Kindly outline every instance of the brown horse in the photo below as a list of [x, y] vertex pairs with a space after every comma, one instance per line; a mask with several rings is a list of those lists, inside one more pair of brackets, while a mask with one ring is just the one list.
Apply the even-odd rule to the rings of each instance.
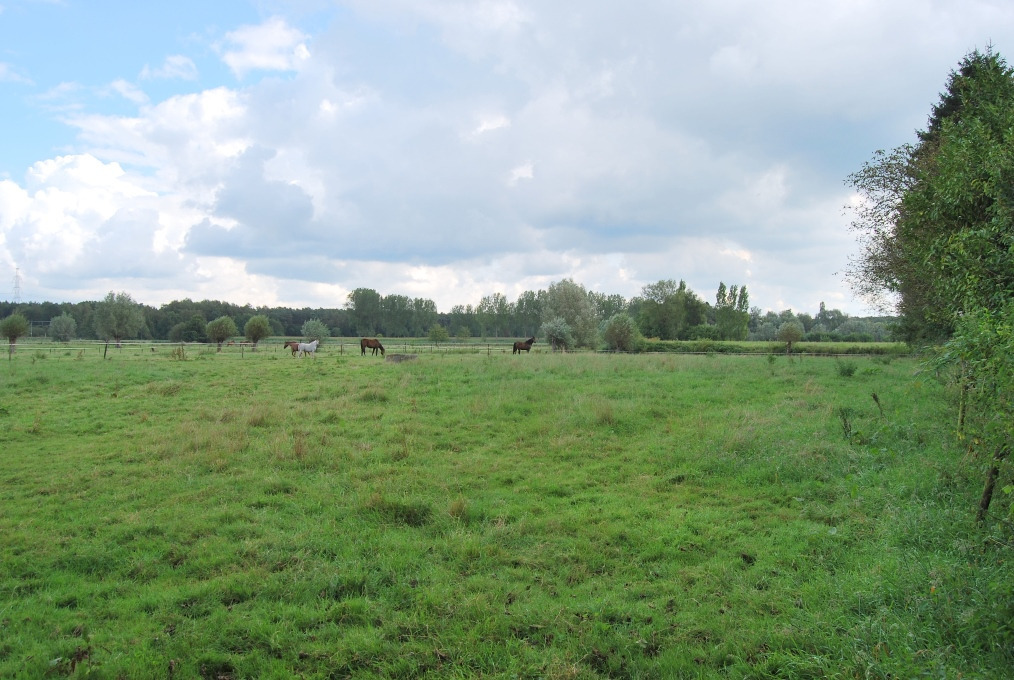
[[380, 354], [384, 357], [385, 351], [383, 346], [376, 338], [361, 338], [361, 355], [365, 357], [367, 348], [372, 349], [372, 355], [376, 355], [379, 349]]
[[513, 344], [513, 349], [512, 354], [520, 354], [521, 351], [530, 352], [531, 346], [536, 342], [536, 338], [534, 336], [525, 341], [518, 341]]
[[292, 352], [292, 357], [296, 356], [296, 355], [299, 350], [299, 341], [287, 341], [283, 344], [283, 348], [290, 348]]

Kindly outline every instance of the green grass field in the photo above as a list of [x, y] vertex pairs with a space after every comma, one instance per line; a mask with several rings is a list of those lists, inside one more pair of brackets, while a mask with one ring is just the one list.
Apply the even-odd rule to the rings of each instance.
[[173, 359], [170, 350], [88, 352], [22, 348], [0, 371], [0, 677], [217, 678], [797, 678], [1002, 677], [1014, 664], [1014, 564], [1009, 546], [973, 522], [985, 461], [969, 457], [954, 435], [955, 408], [943, 386], [911, 359], [852, 359], [852, 376], [833, 358], [772, 356], [424, 354], [403, 363], [331, 352], [326, 343], [316, 359], [294, 359], [274, 346], [255, 353], [192, 351]]

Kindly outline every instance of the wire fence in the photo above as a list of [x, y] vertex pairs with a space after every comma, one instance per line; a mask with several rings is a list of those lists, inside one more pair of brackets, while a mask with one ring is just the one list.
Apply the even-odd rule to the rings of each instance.
[[[233, 341], [225, 343], [148, 341], [131, 340], [118, 343], [88, 340], [78, 340], [64, 343], [42, 338], [23, 338], [8, 349], [9, 359], [18, 356], [73, 357], [158, 356], [173, 354], [178, 358], [197, 355], [219, 354], [244, 358], [251, 353], [256, 356], [289, 355], [295, 353], [282, 345], [288, 338], [267, 338], [255, 344], [247, 341]], [[389, 339], [384, 341], [385, 356], [408, 355], [500, 355], [513, 353], [513, 340], [460, 342], [456, 341], [437, 343], [420, 339]], [[634, 352], [624, 352], [617, 350], [566, 350], [566, 354], [659, 354], [757, 356], [786, 354], [784, 346], [776, 343], [759, 343], [749, 350], [717, 346], [711, 349], [697, 351], [688, 349], [644, 349]], [[858, 357], [909, 356], [909, 351], [884, 351], [882, 342], [871, 345], [866, 352], [861, 344], [851, 344], [846, 347], [834, 347], [843, 343], [830, 343], [817, 349], [793, 349], [792, 358], [803, 358], [812, 356], [831, 357]], [[363, 354], [359, 339], [332, 338], [321, 344], [315, 354], [324, 356], [357, 356]], [[547, 344], [531, 346], [530, 354], [562, 354]], [[368, 348], [365, 355], [372, 356], [373, 351]]]

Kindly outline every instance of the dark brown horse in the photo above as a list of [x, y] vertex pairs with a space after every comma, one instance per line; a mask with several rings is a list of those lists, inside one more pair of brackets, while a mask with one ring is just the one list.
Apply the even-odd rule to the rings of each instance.
[[296, 355], [299, 350], [299, 341], [287, 341], [283, 344], [283, 348], [290, 348], [292, 352], [292, 356], [296, 356]]
[[380, 354], [384, 357], [385, 351], [383, 346], [376, 338], [361, 338], [361, 355], [365, 357], [367, 348], [372, 349], [372, 355], [376, 355], [379, 349]]
[[512, 354], [520, 354], [521, 351], [530, 352], [531, 346], [536, 342], [536, 338], [534, 336], [525, 341], [518, 341], [513, 344], [513, 349]]

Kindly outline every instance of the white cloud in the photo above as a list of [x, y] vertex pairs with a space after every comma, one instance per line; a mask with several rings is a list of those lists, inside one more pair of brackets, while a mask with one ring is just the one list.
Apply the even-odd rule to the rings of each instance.
[[27, 84], [31, 84], [32, 83], [31, 79], [21, 73], [8, 63], [0, 62], [0, 82], [7, 82]]
[[[912, 120], [923, 121], [948, 74], [985, 25], [1014, 39], [1014, 10], [979, 2], [940, 2], [932, 11], [888, 3], [696, 3], [525, 2], [521, 0], [351, 0], [332, 23], [306, 34], [284, 15], [226, 33], [214, 48], [240, 80], [259, 70], [291, 74], [145, 101], [142, 91], [120, 80], [116, 91], [139, 105], [131, 116], [102, 113], [74, 83], [51, 90], [48, 102], [78, 131], [77, 152], [35, 165], [24, 183], [0, 182], [0, 261], [20, 261], [57, 300], [75, 291], [112, 288], [87, 262], [149, 262], [158, 279], [127, 268], [117, 269], [146, 303], [201, 296], [262, 304], [340, 306], [346, 292], [360, 286], [433, 299], [442, 311], [498, 291], [511, 297], [570, 276], [590, 289], [632, 297], [647, 283], [680, 277], [709, 301], [719, 281], [750, 286], [751, 304], [815, 311], [820, 300], [858, 312], [836, 274], [855, 245], [840, 211], [849, 196], [841, 181], [877, 148], [910, 141]], [[198, 75], [195, 63], [182, 53], [141, 71], [142, 79], [173, 78], [179, 88]], [[50, 264], [93, 278], [75, 282]]]
[[193, 60], [184, 55], [171, 55], [166, 58], [161, 66], [153, 68], [147, 65], [142, 70], [140, 75], [141, 79], [175, 79], [192, 81], [198, 79], [198, 69]]
[[109, 90], [115, 93], [134, 104], [141, 105], [148, 103], [149, 99], [146, 93], [135, 85], [122, 79], [118, 79], [109, 85]]
[[244, 26], [227, 34], [224, 43], [218, 47], [223, 60], [239, 78], [243, 78], [248, 72], [256, 70], [283, 71], [296, 71], [310, 58], [310, 53], [305, 43], [306, 37], [303, 33], [289, 26], [283, 18], [274, 17], [259, 25], [253, 26]]

